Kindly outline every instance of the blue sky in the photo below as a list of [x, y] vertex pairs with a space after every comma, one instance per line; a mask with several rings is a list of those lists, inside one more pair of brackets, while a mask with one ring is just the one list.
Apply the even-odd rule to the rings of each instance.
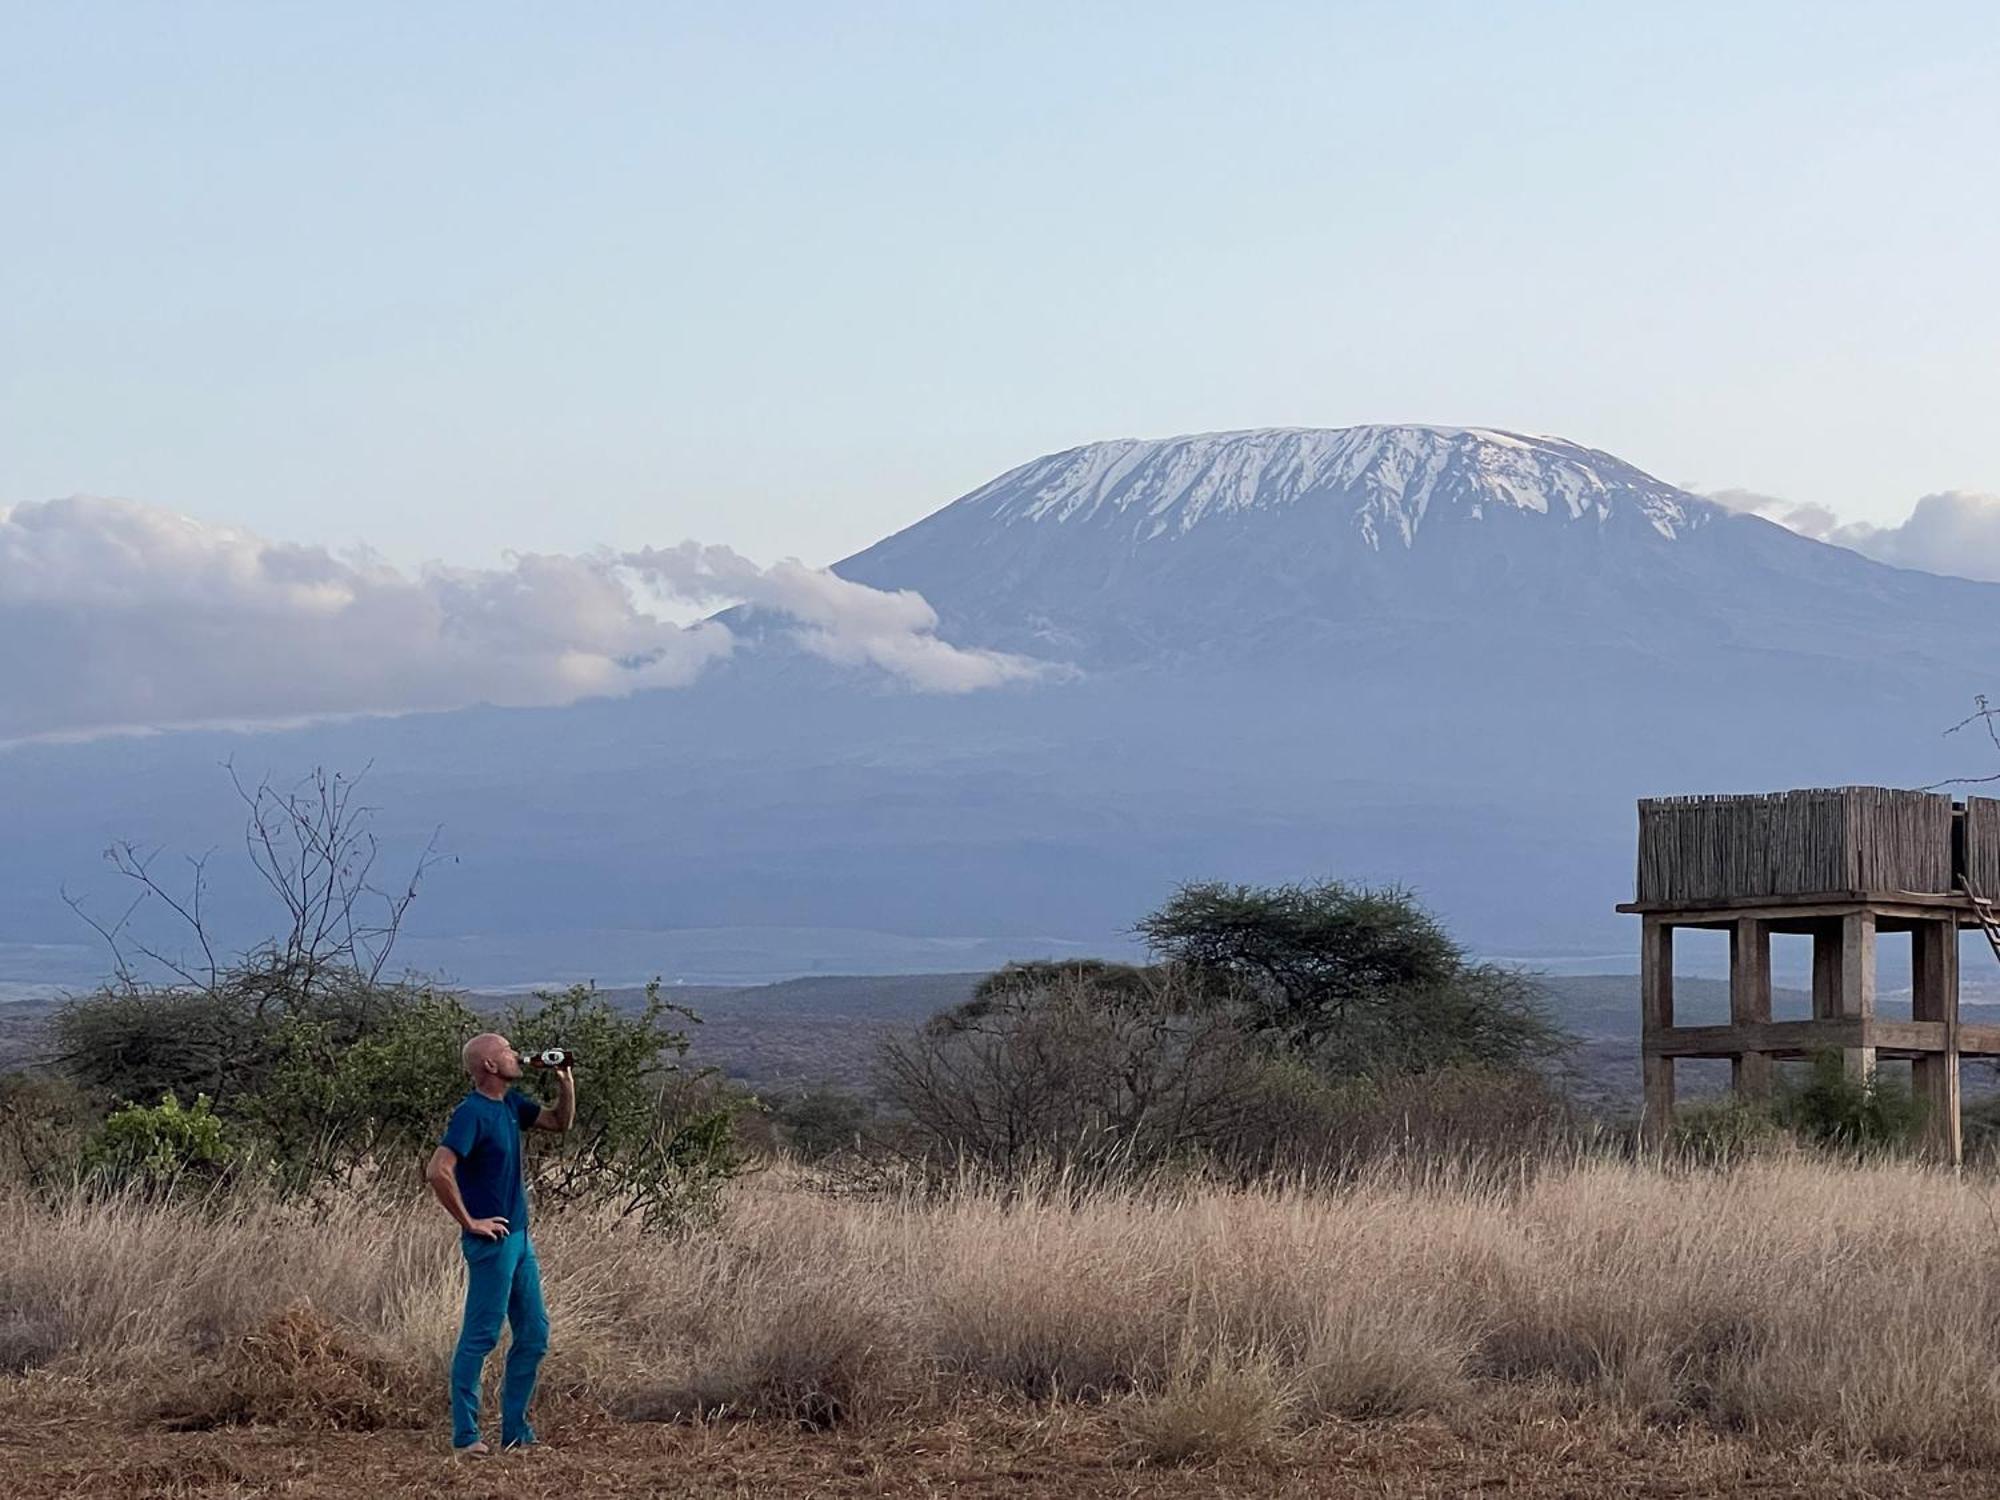
[[371, 544], [399, 563], [702, 539], [826, 563], [1032, 455], [1094, 438], [1270, 424], [1436, 421], [1549, 431], [1612, 450], [1673, 481], [1756, 490], [1886, 523], [1930, 490], [2000, 490], [2000, 8], [1983, 5], [1071, 4], [1054, 5], [25, 5], [0, 10], [0, 506], [78, 492], [127, 496], [286, 539]]

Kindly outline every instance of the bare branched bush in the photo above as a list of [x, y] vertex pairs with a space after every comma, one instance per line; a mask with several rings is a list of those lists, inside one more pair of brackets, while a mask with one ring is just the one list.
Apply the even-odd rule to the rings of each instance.
[[1348, 1174], [1394, 1160], [1420, 1165], [1482, 1163], [1506, 1172], [1572, 1153], [1588, 1127], [1548, 1079], [1532, 1071], [1458, 1065], [1392, 1076], [1329, 1076], [1293, 1053], [1272, 1051], [1213, 986], [1174, 964], [1142, 968], [1095, 963], [1017, 966], [990, 977], [971, 1000], [882, 1048], [876, 1088], [901, 1132], [878, 1127], [874, 1139], [953, 1171], [969, 1166], [1003, 1176], [1128, 1179], [1174, 1170], [1242, 1181], [1270, 1174]]
[[1230, 1017], [1205, 1004], [1177, 970], [1090, 964], [1007, 970], [987, 981], [970, 1002], [938, 1015], [916, 1034], [884, 1045], [877, 1082], [884, 1100], [907, 1120], [918, 1151], [1007, 1171], [1030, 1165], [1090, 1170], [1151, 1165], [1199, 1154], [1243, 1128], [1255, 1106], [1260, 1061]]

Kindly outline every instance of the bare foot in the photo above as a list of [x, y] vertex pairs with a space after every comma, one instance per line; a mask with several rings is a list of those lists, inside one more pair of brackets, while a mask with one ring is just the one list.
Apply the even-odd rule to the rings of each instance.
[[453, 1448], [453, 1454], [458, 1457], [479, 1458], [490, 1456], [492, 1450], [485, 1441], [476, 1441], [470, 1444]]

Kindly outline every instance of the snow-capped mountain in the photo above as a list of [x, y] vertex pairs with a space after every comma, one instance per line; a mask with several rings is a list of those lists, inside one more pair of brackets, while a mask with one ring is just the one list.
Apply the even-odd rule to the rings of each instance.
[[1313, 651], [1365, 637], [1404, 647], [1428, 629], [1523, 635], [1527, 642], [1578, 635], [1627, 639], [1643, 650], [1694, 637], [1750, 645], [1871, 654], [1915, 620], [1932, 629], [1947, 599], [1965, 597], [1952, 582], [1899, 573], [1684, 492], [1611, 455], [1559, 439], [1467, 428], [1379, 426], [1327, 430], [1273, 429], [1086, 445], [1024, 464], [836, 567], [865, 584], [922, 591], [958, 639], [1102, 667], [1275, 649]]
[[1557, 439], [1481, 429], [1405, 425], [1317, 429], [1262, 429], [1149, 440], [1120, 440], [1085, 445], [1026, 463], [972, 492], [941, 514], [974, 516], [999, 525], [1049, 524], [1099, 527], [1135, 543], [1175, 538], [1205, 524], [1227, 524], [1253, 513], [1322, 506], [1349, 522], [1357, 539], [1371, 548], [1413, 544], [1426, 523], [1478, 522], [1495, 510], [1540, 515], [1552, 521], [1615, 526], [1642, 522], [1670, 540], [1707, 519], [1717, 509], [1609, 455]]

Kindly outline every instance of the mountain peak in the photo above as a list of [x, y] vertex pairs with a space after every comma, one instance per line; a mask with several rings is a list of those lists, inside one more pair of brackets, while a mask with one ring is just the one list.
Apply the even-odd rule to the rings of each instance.
[[[1248, 652], [1315, 650], [1328, 639], [1354, 644], [1419, 629], [1451, 641], [1490, 633], [1504, 617], [1531, 638], [1550, 629], [1592, 631], [1603, 621], [1666, 614], [1713, 594], [1730, 618], [1762, 556], [1815, 546], [1672, 486], [1609, 454], [1557, 438], [1480, 428], [1380, 424], [1336, 429], [1274, 428], [1086, 444], [1021, 465], [835, 568], [840, 575], [875, 587], [918, 590], [937, 609], [951, 639], [1086, 665]], [[1824, 560], [1797, 564], [1825, 573]]]
[[1178, 536], [1231, 516], [1310, 504], [1344, 506], [1358, 535], [1368, 546], [1411, 545], [1435, 510], [1478, 521], [1496, 508], [1575, 522], [1629, 513], [1670, 541], [1701, 522], [1714, 507], [1610, 455], [1559, 439], [1488, 429], [1409, 424], [1322, 429], [1264, 428], [1154, 439], [1123, 439], [1087, 444], [1030, 461], [974, 491], [950, 509], [980, 513], [1000, 524], [1047, 523], [1107, 527], [1141, 542]]

